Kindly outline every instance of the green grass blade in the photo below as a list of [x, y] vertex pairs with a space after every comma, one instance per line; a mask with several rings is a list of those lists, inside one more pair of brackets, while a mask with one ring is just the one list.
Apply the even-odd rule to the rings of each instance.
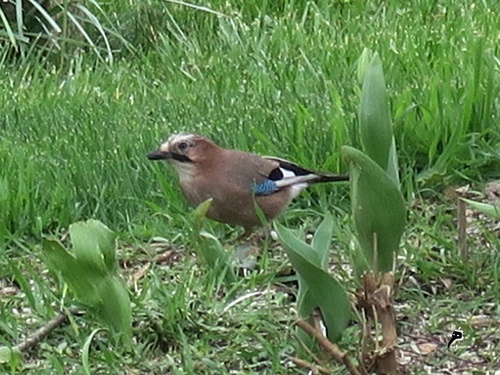
[[13, 275], [16, 281], [19, 285], [25, 294], [28, 301], [32, 308], [36, 311], [38, 310], [39, 304], [35, 298], [30, 286], [26, 278], [16, 265], [11, 261], [9, 259], [9, 265]]
[[6, 17], [5, 13], [3, 11], [1, 7], [0, 9], [0, 18], [2, 22], [4, 28], [5, 28], [7, 36], [10, 41], [11, 45], [17, 50], [19, 47], [16, 38], [8, 20]]
[[24, 22], [23, 11], [22, 0], [16, 0], [15, 9], [16, 7], [16, 16], [17, 34], [21, 37], [23, 37], [24, 30]]
[[201, 6], [196, 4], [175, 0], [165, 0], [165, 1], [170, 3], [182, 5], [188, 7], [201, 11], [216, 15], [220, 17], [226, 17], [226, 15], [220, 12], [215, 11], [205, 6]]
[[191, 216], [192, 218], [191, 236], [192, 242], [198, 256], [208, 267], [208, 268], [216, 273], [224, 273], [226, 282], [230, 284], [236, 282], [236, 276], [232, 268], [229, 255], [223, 248], [219, 240], [214, 236], [201, 230], [206, 219], [206, 216], [214, 199], [210, 198], [198, 205], [193, 212]]
[[320, 260], [320, 264], [322, 268], [326, 270], [328, 264], [330, 252], [330, 246], [332, 237], [333, 229], [333, 218], [331, 214], [327, 213], [315, 233], [312, 242], [312, 246], [319, 256]]
[[67, 11], [68, 18], [78, 30], [83, 37], [87, 42], [94, 52], [99, 59], [104, 62], [105, 60], [102, 56], [98, 47], [85, 29], [80, 21], [79, 21], [77, 16], [72, 13], [73, 12]]
[[110, 44], [103, 26], [101, 23], [93, 13], [89, 11], [86, 7], [81, 4], [76, 4], [76, 7], [85, 14], [87, 18], [90, 22], [99, 32], [103, 39], [106, 46], [106, 49], [108, 57], [108, 61], [111, 65], [113, 62], [113, 55]]
[[37, 10], [43, 17], [52, 27], [54, 33], [58, 34], [62, 32], [61, 28], [53, 17], [40, 5], [38, 1], [34, 0], [28, 0]]
[[90, 348], [94, 337], [98, 332], [102, 330], [103, 329], [94, 329], [89, 335], [86, 339], [82, 348], [82, 363], [84, 372], [86, 375], [90, 375], [92, 374], [90, 362]]
[[479, 211], [491, 216], [497, 219], [500, 219], [500, 208], [496, 205], [483, 203], [463, 198], [461, 198], [464, 202], [468, 203], [471, 206]]

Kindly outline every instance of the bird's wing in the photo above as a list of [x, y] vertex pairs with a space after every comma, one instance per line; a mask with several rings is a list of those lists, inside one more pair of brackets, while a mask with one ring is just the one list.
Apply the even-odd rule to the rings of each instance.
[[218, 165], [224, 168], [224, 177], [234, 189], [242, 189], [242, 192], [251, 187], [253, 193], [257, 196], [268, 195], [278, 192], [283, 189], [289, 187], [293, 187], [293, 195], [295, 195], [312, 183], [318, 182], [343, 181], [349, 179], [345, 176], [340, 176], [318, 173], [304, 168], [290, 161], [274, 157], [262, 157], [258, 155], [234, 150], [225, 150], [222, 158]]
[[259, 169], [259, 173], [264, 178], [260, 181], [256, 181], [253, 187], [253, 192], [257, 195], [267, 195], [272, 194], [288, 186], [300, 186], [301, 189], [305, 188], [311, 182], [321, 177], [314, 172], [310, 171], [291, 162], [283, 159], [272, 157], [262, 157], [262, 162]]

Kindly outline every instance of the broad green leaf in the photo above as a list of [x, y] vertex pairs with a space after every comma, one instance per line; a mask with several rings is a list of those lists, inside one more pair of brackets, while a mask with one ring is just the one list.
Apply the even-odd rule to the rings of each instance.
[[497, 219], [500, 219], [500, 207], [494, 205], [478, 202], [471, 200], [463, 198], [461, 198], [462, 200], [481, 212], [491, 216]]
[[111, 230], [98, 221], [90, 220], [86, 222], [79, 222], [70, 226], [70, 235], [73, 248], [72, 254], [57, 241], [49, 240], [43, 240], [44, 257], [50, 269], [55, 273], [61, 273], [62, 277], [76, 297], [79, 302], [87, 306], [96, 316], [100, 320], [109, 327], [114, 342], [130, 346], [132, 321], [130, 301], [127, 289], [118, 274], [118, 269], [115, 252], [115, 235]]
[[351, 264], [355, 272], [355, 274], [358, 279], [358, 281], [362, 281], [362, 276], [365, 271], [372, 269], [371, 259], [367, 258], [364, 251], [359, 244], [359, 240], [351, 250], [349, 255], [350, 255]]
[[319, 253], [310, 245], [300, 240], [289, 230], [283, 227], [286, 231], [290, 233], [290, 237], [291, 237], [290, 241], [294, 241], [292, 243], [294, 247], [294, 251], [298, 252], [301, 256], [307, 259], [312, 263], [319, 268], [321, 268], [321, 259]]
[[113, 233], [108, 228], [98, 221], [94, 220], [89, 220], [85, 222], [78, 222], [70, 225], [69, 230], [70, 237], [73, 248], [73, 252], [78, 261], [81, 265], [86, 264], [97, 269], [101, 270], [104, 274], [108, 271], [112, 270], [116, 267], [115, 250], [115, 238]]
[[333, 227], [333, 219], [331, 214], [327, 213], [324, 219], [316, 231], [312, 241], [312, 246], [318, 254], [320, 259], [320, 264], [322, 268], [326, 270], [328, 265], [330, 246], [332, 237]]
[[399, 169], [398, 158], [395, 141], [394, 137], [393, 136], [391, 146], [389, 152], [389, 156], [388, 163], [386, 171], [387, 173], [393, 180], [398, 186], [398, 189], [400, 185], [399, 174]]
[[303, 249], [305, 244], [294, 236], [291, 231], [276, 223], [276, 229], [287, 253], [294, 268], [305, 281], [309, 289], [310, 296], [305, 295], [303, 299], [311, 298], [320, 309], [322, 313], [328, 333], [328, 338], [334, 342], [340, 339], [351, 317], [351, 306], [345, 290], [329, 273], [320, 267], [317, 259], [315, 263], [302, 254], [304, 253], [296, 249]]
[[130, 298], [127, 290], [123, 282], [119, 277], [115, 276], [116, 277], [109, 277], [106, 282], [101, 285], [99, 296], [100, 295], [102, 300], [97, 314], [107, 326], [111, 328], [114, 338], [120, 342], [128, 344], [130, 343], [132, 335], [132, 316]]
[[47, 263], [49, 267], [55, 271], [59, 271], [63, 273], [72, 271], [76, 265], [76, 260], [73, 254], [66, 250], [60, 242], [56, 240], [48, 239], [43, 239], [42, 244], [44, 251], [44, 256]]
[[393, 147], [393, 135], [388, 105], [388, 100], [381, 60], [377, 52], [370, 56], [370, 61], [366, 61], [367, 57], [364, 52], [364, 58], [360, 63], [365, 64], [362, 90], [360, 107], [359, 122], [360, 136], [363, 148], [366, 154], [378, 164], [383, 170], [387, 171], [392, 179], [399, 185], [399, 177], [397, 171], [397, 159], [391, 153], [391, 147]]
[[299, 282], [299, 289], [297, 299], [297, 304], [299, 316], [306, 318], [309, 317], [315, 307], [318, 307], [316, 301], [313, 297], [307, 284], [302, 277], [301, 280], [303, 282]]
[[387, 272], [393, 270], [393, 263], [399, 247], [400, 239], [405, 227], [406, 219], [406, 210], [405, 203], [398, 186], [380, 166], [362, 152], [352, 147], [344, 146], [341, 151], [351, 167], [351, 196], [354, 222], [358, 237], [359, 243], [373, 271]]
[[104, 276], [100, 270], [93, 269], [86, 264], [80, 264], [73, 255], [66, 250], [58, 241], [43, 239], [44, 258], [49, 268], [54, 273], [61, 273], [64, 280], [81, 303], [90, 307], [96, 307], [100, 302], [100, 298], [98, 292], [99, 286], [99, 282], [103, 280]]
[[79, 236], [86, 236], [93, 237], [97, 244], [98, 248], [102, 254], [107, 271], [113, 271], [117, 269], [116, 250], [116, 234], [100, 221], [92, 219], [82, 223], [77, 223], [70, 226], [70, 233], [73, 246], [76, 248], [76, 239], [72, 238], [79, 231]]
[[374, 55], [373, 53], [370, 49], [366, 48], [365, 48], [362, 53], [358, 60], [357, 69], [357, 79], [360, 86], [362, 86], [364, 82], [365, 73], [368, 66], [372, 60]]

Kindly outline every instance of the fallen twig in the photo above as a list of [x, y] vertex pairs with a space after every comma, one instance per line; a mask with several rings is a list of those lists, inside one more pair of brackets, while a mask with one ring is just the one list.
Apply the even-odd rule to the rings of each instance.
[[68, 318], [68, 314], [75, 314], [82, 310], [76, 307], [72, 307], [63, 312], [59, 312], [55, 317], [50, 320], [43, 326], [35, 331], [30, 335], [22, 342], [17, 345], [13, 348], [15, 351], [24, 352], [29, 350], [37, 345], [55, 329], [59, 326], [66, 322]]
[[302, 368], [305, 368], [317, 373], [323, 374], [324, 375], [328, 375], [332, 373], [327, 369], [318, 365], [309, 362], [296, 357], [290, 357], [290, 360], [296, 365]]
[[323, 334], [313, 327], [306, 321], [300, 318], [296, 323], [298, 326], [308, 334], [316, 339], [320, 345], [324, 348], [327, 353], [329, 354], [338, 362], [345, 365], [351, 375], [361, 375], [357, 369], [352, 363], [350, 359], [347, 354], [341, 351], [338, 346], [328, 340]]

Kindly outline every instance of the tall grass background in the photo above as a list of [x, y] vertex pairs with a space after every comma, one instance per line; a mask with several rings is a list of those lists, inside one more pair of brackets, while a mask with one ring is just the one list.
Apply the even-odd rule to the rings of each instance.
[[[110, 45], [117, 45], [113, 62], [103, 63], [86, 47], [75, 47], [60, 58], [52, 60], [41, 54], [27, 60], [7, 58], [0, 67], [0, 164], [1, 233], [36, 233], [61, 227], [81, 218], [95, 217], [117, 228], [143, 224], [152, 214], [147, 201], [166, 208], [173, 203], [179, 211], [178, 194], [172, 187], [173, 200], [161, 196], [161, 180], [157, 165], [151, 165], [143, 156], [169, 134], [180, 131], [201, 132], [225, 146], [290, 158], [311, 168], [335, 171], [344, 169], [338, 151], [343, 144], [357, 144], [355, 128], [358, 97], [356, 61], [365, 46], [379, 52], [384, 62], [397, 140], [402, 157], [403, 179], [410, 193], [418, 181], [445, 184], [451, 181], [496, 177], [499, 165], [499, 33], [500, 18], [492, 2], [454, 1], [376, 2], [323, 1], [245, 2], [214, 1], [194, 7], [170, 2], [150, 1], [106, 2], [101, 8], [123, 38], [134, 48], [126, 48], [110, 34]], [[166, 169], [169, 181], [174, 176]]]

